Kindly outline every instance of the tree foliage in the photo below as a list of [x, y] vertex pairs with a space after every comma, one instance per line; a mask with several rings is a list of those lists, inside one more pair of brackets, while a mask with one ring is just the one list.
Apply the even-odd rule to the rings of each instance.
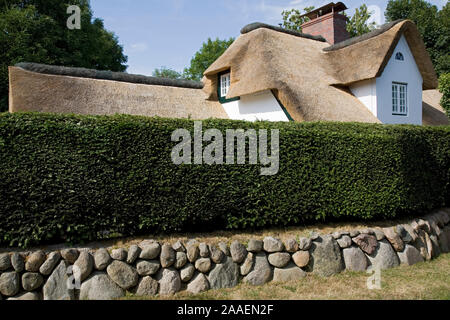
[[352, 17], [348, 17], [349, 19], [347, 26], [347, 30], [351, 37], [359, 36], [369, 32], [376, 28], [376, 22], [369, 22], [370, 17], [371, 19], [372, 13], [368, 9], [367, 5], [363, 4], [358, 8], [356, 8], [355, 13]]
[[[352, 37], [361, 35], [370, 31], [375, 28], [375, 22], [367, 23], [372, 15], [368, 10], [367, 6], [364, 4], [356, 9], [355, 14], [351, 17], [345, 14], [349, 19], [347, 26], [347, 29]], [[302, 14], [302, 10], [295, 9], [287, 10], [282, 11], [282, 20], [283, 18], [282, 26], [287, 29], [299, 32], [302, 32], [301, 24], [302, 25], [310, 20], [308, 17], [302, 17], [303, 14], [311, 12], [315, 9], [314, 5], [303, 9], [303, 13]]]
[[179, 79], [183, 78], [182, 74], [172, 69], [162, 66], [161, 68], [157, 68], [153, 71], [152, 76], [156, 77], [167, 78], [175, 79]]
[[308, 17], [302, 17], [303, 14], [308, 13], [314, 10], [316, 8], [313, 6], [308, 7], [304, 8], [304, 13], [300, 12], [302, 11], [297, 9], [286, 10], [282, 11], [282, 17], [283, 21], [282, 26], [283, 28], [299, 32], [301, 32], [301, 25], [302, 25], [310, 20]]
[[202, 78], [205, 71], [215, 60], [221, 56], [230, 45], [234, 42], [234, 37], [227, 40], [221, 40], [217, 37], [214, 41], [209, 37], [206, 42], [204, 42], [202, 46], [198, 52], [196, 52], [190, 63], [189, 67], [184, 69], [183, 77], [190, 80], [195, 80], [200, 81]]
[[436, 71], [439, 75], [450, 72], [450, 5], [449, 1], [440, 11], [437, 6], [423, 0], [389, 0], [385, 14], [387, 21], [394, 21], [400, 19], [410, 19], [416, 24], [423, 39], [428, 52], [429, 53]]
[[4, 0], [0, 5], [0, 111], [7, 110], [8, 82], [8, 66], [24, 61], [66, 66], [91, 68], [100, 70], [125, 71], [127, 59], [123, 52], [123, 47], [118, 43], [118, 39], [113, 33], [106, 30], [101, 19], [94, 18], [88, 0], [72, 0], [70, 4], [79, 6], [81, 10], [81, 30], [69, 30], [66, 23], [69, 16], [67, 12], [68, 3], [58, 0]]

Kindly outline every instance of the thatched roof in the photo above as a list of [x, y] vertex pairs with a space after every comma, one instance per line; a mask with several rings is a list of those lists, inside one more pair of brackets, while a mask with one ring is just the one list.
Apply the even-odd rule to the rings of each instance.
[[427, 90], [423, 92], [423, 125], [450, 125], [450, 121], [446, 114], [444, 109], [440, 105], [440, 101], [443, 95], [437, 90]]
[[378, 77], [381, 75], [402, 35], [405, 36], [423, 79], [423, 90], [435, 89], [438, 83], [436, 74], [433, 67], [432, 63], [416, 25], [412, 21], [406, 20], [401, 20], [387, 24], [372, 32], [362, 36], [354, 38], [324, 49], [332, 67], [331, 69], [336, 80], [333, 84], [346, 85], [359, 81]]
[[323, 42], [326, 42], [326, 39], [321, 36], [316, 36], [291, 30], [283, 28], [278, 26], [274, 26], [266, 24], [264, 23], [256, 22], [247, 25], [240, 30], [241, 34], [245, 34], [252, 31], [260, 28], [264, 28], [284, 33], [289, 34], [294, 36], [306, 38]]
[[212, 118], [229, 118], [219, 102], [206, 100], [206, 95], [201, 89], [197, 89], [175, 86], [148, 84], [140, 84], [118, 81], [103, 80], [76, 76], [58, 75], [29, 71], [19, 67], [9, 67], [10, 91], [10, 112], [23, 111], [30, 111], [104, 115], [120, 113], [125, 114], [179, 118], [203, 119]]
[[174, 79], [131, 74], [121, 72], [103, 71], [92, 69], [59, 66], [22, 62], [15, 65], [16, 66], [26, 70], [44, 74], [68, 76], [93, 79], [117, 81], [139, 84], [154, 85], [178, 87], [182, 88], [203, 89], [203, 82], [180, 79]]
[[430, 59], [414, 23], [407, 20], [382, 27], [382, 31], [377, 31], [366, 37], [352, 40], [340, 48], [334, 46], [330, 48], [327, 43], [279, 31], [275, 28], [260, 27], [244, 33], [204, 72], [204, 90], [214, 102], [217, 98], [217, 73], [231, 68], [231, 85], [227, 98], [242, 96], [266, 90], [272, 90], [291, 115], [297, 121], [349, 121], [377, 123], [381, 122], [348, 90], [348, 85], [357, 81], [374, 78], [380, 75], [383, 70], [402, 34], [404, 34], [416, 59], [424, 80], [424, 88], [435, 88], [437, 84], [436, 76]]

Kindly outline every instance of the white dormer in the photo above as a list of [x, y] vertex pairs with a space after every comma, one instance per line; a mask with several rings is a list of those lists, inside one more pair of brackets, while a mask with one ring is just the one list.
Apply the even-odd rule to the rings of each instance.
[[402, 35], [393, 52], [380, 77], [356, 83], [350, 87], [352, 92], [369, 110], [373, 114], [383, 123], [388, 124], [422, 124], [422, 88], [423, 80], [412, 53], [405, 37]]

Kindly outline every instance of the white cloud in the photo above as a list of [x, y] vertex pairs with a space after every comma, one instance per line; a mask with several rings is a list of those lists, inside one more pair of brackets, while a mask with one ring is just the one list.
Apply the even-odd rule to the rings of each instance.
[[127, 51], [134, 53], [138, 53], [147, 51], [148, 47], [149, 48], [148, 44], [147, 44], [143, 42], [138, 42], [140, 43], [135, 43], [130, 45], [130, 49]]

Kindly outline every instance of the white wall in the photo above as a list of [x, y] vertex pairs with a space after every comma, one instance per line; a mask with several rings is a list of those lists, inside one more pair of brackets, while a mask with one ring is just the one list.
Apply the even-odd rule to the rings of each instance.
[[[359, 82], [350, 86], [351, 91], [382, 123], [389, 124], [422, 124], [422, 77], [407, 43], [406, 39], [402, 35], [392, 55], [381, 76], [377, 78]], [[408, 83], [407, 96], [408, 112], [407, 116], [396, 115], [392, 115], [392, 82]], [[404, 61], [395, 60], [395, 54], [400, 51], [404, 55]]]
[[354, 96], [358, 98], [369, 110], [377, 118], [377, 106], [376, 83], [376, 79], [372, 79], [359, 82], [349, 87]]
[[289, 121], [289, 120], [270, 90], [250, 95], [240, 97], [240, 100], [224, 103], [222, 105], [230, 119], [237, 120], [241, 120], [254, 121], [258, 120], [279, 121]]
[[[422, 85], [423, 81], [422, 77], [407, 43], [406, 39], [402, 35], [399, 42], [381, 76], [376, 79], [377, 105], [377, 117], [382, 123], [393, 124], [422, 124]], [[407, 94], [408, 116], [392, 115], [392, 82], [408, 83]], [[395, 60], [395, 55], [398, 51], [402, 52], [404, 56], [404, 61]]]

